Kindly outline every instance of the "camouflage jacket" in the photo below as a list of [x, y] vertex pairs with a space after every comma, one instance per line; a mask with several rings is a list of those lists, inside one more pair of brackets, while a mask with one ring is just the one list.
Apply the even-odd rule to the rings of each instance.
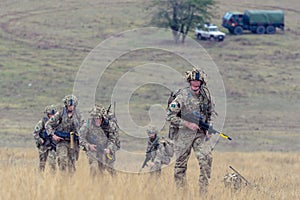
[[116, 148], [116, 144], [115, 143], [116, 139], [114, 131], [115, 131], [113, 126], [107, 125], [103, 125], [103, 122], [100, 127], [95, 125], [92, 119], [88, 119], [79, 130], [79, 142], [82, 147], [87, 150], [89, 150], [88, 144], [100, 145], [103, 149], [106, 148], [110, 149], [113, 153]]
[[[160, 138], [157, 136], [158, 137], [156, 141], [154, 139], [154, 141], [148, 140], [147, 152], [151, 155], [151, 159], [149, 159], [153, 162], [158, 162], [163, 164], [167, 164], [170, 162], [170, 158], [173, 156], [174, 152], [173, 142], [164, 137]], [[154, 143], [155, 142], [155, 145]]]
[[41, 135], [44, 130], [45, 132], [45, 126], [46, 122], [50, 119], [46, 116], [44, 116], [44, 118], [43, 116], [41, 120], [39, 120], [39, 121], [35, 126], [33, 134], [35, 140], [37, 144], [41, 144], [42, 142], [42, 138], [40, 137], [40, 133]]
[[50, 118], [45, 125], [45, 128], [48, 134], [49, 135], [53, 135], [55, 131], [66, 132], [78, 132], [83, 123], [83, 121], [80, 112], [76, 109], [75, 108], [72, 114], [72, 117], [68, 117], [67, 109], [64, 107], [62, 109], [58, 111], [55, 115]]
[[166, 156], [172, 157], [174, 152], [173, 151], [173, 145], [172, 141], [165, 138], [164, 137], [160, 138], [157, 135], [157, 140], [151, 141], [152, 140], [148, 140], [148, 144], [147, 147], [146, 152], [151, 154], [151, 158], [152, 162], [158, 155], [159, 157], [161, 156], [165, 157]]
[[[182, 127], [185, 120], [183, 120], [180, 116], [184, 114], [184, 113], [199, 112], [203, 117], [203, 121], [207, 123], [211, 123], [212, 121], [212, 115], [214, 111], [214, 105], [211, 99], [211, 97], [208, 88], [204, 85], [203, 85], [200, 90], [199, 96], [192, 93], [189, 87], [187, 88], [182, 89], [180, 93], [177, 96], [170, 104], [167, 110], [167, 120], [171, 122], [173, 124], [179, 127], [179, 128]], [[177, 114], [181, 113], [181, 115]]]

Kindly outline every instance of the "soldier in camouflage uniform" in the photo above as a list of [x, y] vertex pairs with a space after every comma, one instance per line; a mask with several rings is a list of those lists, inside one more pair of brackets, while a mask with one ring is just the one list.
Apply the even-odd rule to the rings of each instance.
[[151, 167], [150, 168], [150, 172], [155, 172], [159, 176], [161, 172], [161, 168], [163, 164], [167, 165], [169, 164], [174, 153], [173, 145], [173, 141], [169, 139], [162, 137], [161, 139], [158, 135], [158, 131], [156, 127], [150, 126], [152, 127], [148, 127], [147, 132], [149, 138], [147, 147], [146, 152], [146, 159], [143, 165], [143, 167], [148, 164], [146, 163], [149, 161], [151, 162], [147, 165]]
[[[116, 152], [120, 149], [121, 145], [121, 143], [119, 137], [119, 126], [118, 126], [116, 117], [114, 112], [110, 112], [110, 108], [109, 107], [108, 112], [103, 106], [104, 116], [104, 121], [106, 121], [106, 123], [103, 123], [102, 128], [106, 133], [111, 132], [114, 134], [115, 144], [114, 146], [113, 144], [113, 149], [111, 152], [113, 159], [109, 159], [108, 158], [107, 163], [110, 168], [110, 171], [113, 176], [115, 172], [114, 168], [114, 164], [116, 160]], [[115, 107], [114, 108], [115, 110]]]
[[75, 167], [75, 161], [78, 160], [79, 152], [79, 139], [73, 135], [75, 140], [74, 143], [74, 148], [70, 145], [72, 140], [71, 136], [74, 132], [75, 135], [82, 125], [83, 121], [80, 112], [76, 109], [78, 102], [76, 96], [72, 95], [68, 95], [63, 98], [64, 107], [57, 112], [54, 116], [52, 116], [46, 124], [46, 130], [48, 134], [52, 136], [53, 139], [56, 143], [56, 149], [58, 160], [58, 166], [61, 171], [66, 171], [67, 167], [68, 167], [69, 172], [74, 172], [76, 168]]
[[50, 166], [50, 167], [54, 172], [56, 169], [56, 158], [55, 146], [52, 142], [52, 146], [51, 144], [51, 138], [47, 136], [46, 130], [45, 129], [45, 125], [49, 118], [53, 116], [57, 111], [57, 108], [53, 105], [49, 105], [51, 106], [46, 106], [45, 109], [44, 113], [46, 114], [35, 126], [33, 134], [34, 138], [35, 139], [39, 154], [39, 169], [40, 171], [44, 171], [47, 159], [48, 157], [48, 162]]
[[191, 153], [191, 149], [193, 149], [199, 164], [200, 172], [199, 180], [200, 192], [204, 193], [207, 191], [208, 181], [211, 175], [212, 157], [212, 148], [209, 139], [211, 136], [207, 131], [183, 117], [188, 113], [198, 112], [202, 117], [202, 121], [211, 125], [211, 118], [213, 111], [213, 105], [209, 91], [206, 85], [207, 79], [206, 75], [200, 68], [195, 68], [191, 71], [186, 71], [186, 80], [189, 84], [189, 88], [184, 88], [171, 103], [167, 111], [167, 120], [171, 122], [173, 125], [177, 125], [179, 128], [177, 135], [174, 139], [176, 160], [174, 171], [175, 184], [179, 187], [186, 187], [186, 173], [188, 160]]
[[80, 144], [86, 151], [90, 166], [90, 172], [93, 177], [99, 172], [103, 173], [105, 169], [112, 175], [114, 175], [115, 171], [113, 168], [112, 164], [115, 159], [114, 153], [117, 148], [116, 143], [115, 133], [115, 129], [105, 117], [106, 116], [106, 112], [105, 108], [101, 105], [95, 105], [90, 112], [90, 118], [86, 120], [86, 121], [81, 128], [79, 132], [80, 136]]

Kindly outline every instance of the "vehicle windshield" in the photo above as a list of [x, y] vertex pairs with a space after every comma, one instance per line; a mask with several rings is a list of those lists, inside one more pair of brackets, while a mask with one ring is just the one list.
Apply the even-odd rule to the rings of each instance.
[[229, 12], [225, 13], [225, 14], [223, 18], [227, 20], [229, 20], [232, 16], [233, 15]]

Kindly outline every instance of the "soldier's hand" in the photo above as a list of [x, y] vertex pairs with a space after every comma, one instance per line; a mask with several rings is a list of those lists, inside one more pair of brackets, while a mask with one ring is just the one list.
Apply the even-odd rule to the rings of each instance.
[[207, 129], [205, 132], [205, 134], [207, 139], [210, 139], [212, 135], [212, 134], [209, 133]]
[[64, 139], [54, 134], [52, 137], [55, 141], [59, 142], [60, 140], [64, 140]]
[[41, 138], [40, 137], [39, 144], [44, 144], [44, 140]]
[[106, 148], [105, 151], [106, 154], [110, 154], [110, 149]]
[[196, 124], [191, 122], [185, 121], [184, 124], [184, 126], [190, 129], [190, 130], [197, 131], [195, 130], [200, 130], [199, 126]]
[[89, 150], [92, 151], [96, 151], [96, 148], [97, 146], [93, 144], [89, 144], [88, 147], [89, 145]]

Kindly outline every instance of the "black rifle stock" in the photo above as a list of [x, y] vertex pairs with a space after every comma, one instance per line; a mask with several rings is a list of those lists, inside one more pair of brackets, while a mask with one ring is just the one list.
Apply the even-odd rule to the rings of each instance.
[[214, 129], [213, 128], [213, 127], [206, 123], [201, 120], [203, 120], [203, 116], [200, 113], [196, 112], [193, 112], [189, 113], [183, 113], [181, 114], [181, 118], [187, 121], [197, 124], [199, 127], [205, 129], [203, 130], [208, 130], [209, 133], [214, 134], [218, 134], [222, 137], [229, 140], [232, 140], [232, 138], [225, 134], [218, 131]]

